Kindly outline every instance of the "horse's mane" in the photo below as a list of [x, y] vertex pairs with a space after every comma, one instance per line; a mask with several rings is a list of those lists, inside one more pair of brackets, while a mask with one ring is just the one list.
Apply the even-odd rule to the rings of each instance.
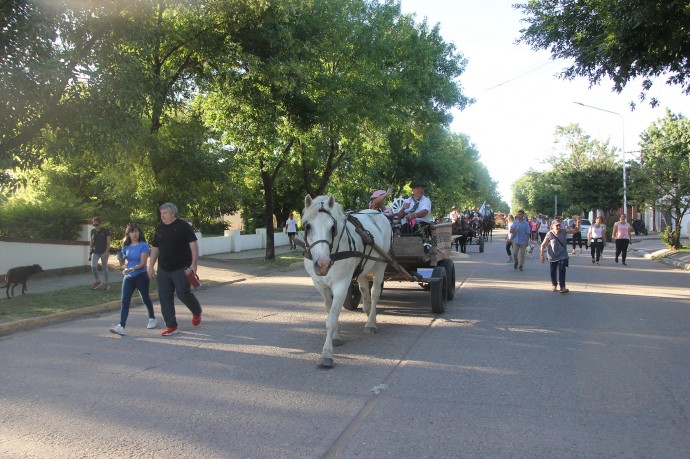
[[302, 219], [308, 221], [313, 219], [318, 213], [321, 208], [327, 209], [339, 225], [344, 219], [345, 215], [341, 205], [334, 200], [334, 204], [332, 209], [328, 209], [328, 204], [329, 196], [321, 195], [313, 198], [311, 206], [303, 208]]

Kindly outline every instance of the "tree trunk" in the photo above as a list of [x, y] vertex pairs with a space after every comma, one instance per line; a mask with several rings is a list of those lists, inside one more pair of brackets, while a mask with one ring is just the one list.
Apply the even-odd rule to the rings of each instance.
[[265, 206], [266, 234], [266, 244], [265, 261], [275, 261], [275, 245], [274, 236], [273, 213], [274, 209], [273, 188], [273, 180], [270, 174], [266, 171], [262, 171], [261, 173], [264, 192]]

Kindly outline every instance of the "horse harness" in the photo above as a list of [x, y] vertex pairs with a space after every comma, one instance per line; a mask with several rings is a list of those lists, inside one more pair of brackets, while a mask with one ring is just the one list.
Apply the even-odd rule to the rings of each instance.
[[[343, 221], [343, 229], [338, 238], [337, 229], [337, 222], [329, 210], [325, 209], [322, 202], [321, 207], [318, 212], [326, 213], [333, 221], [333, 227], [331, 231], [331, 240], [323, 239], [310, 243], [308, 239], [308, 231], [304, 233], [305, 258], [309, 260], [313, 260], [310, 249], [316, 245], [322, 243], [328, 244], [331, 262], [331, 266], [337, 261], [349, 258], [361, 258], [353, 274], [353, 278], [357, 277], [362, 273], [365, 263], [369, 260], [384, 262], [389, 262], [385, 259], [372, 256], [374, 248], [375, 242], [372, 234], [362, 226], [361, 222], [354, 216], [355, 212], [348, 212]], [[356, 250], [356, 242], [350, 230], [347, 225], [347, 222], [351, 223], [354, 227], [357, 234], [361, 237], [364, 246], [363, 251]], [[345, 251], [341, 251], [337, 250], [342, 240], [346, 235], [349, 250]], [[336, 245], [336, 252], [333, 252], [333, 245]], [[337, 244], [334, 243], [338, 239]]]

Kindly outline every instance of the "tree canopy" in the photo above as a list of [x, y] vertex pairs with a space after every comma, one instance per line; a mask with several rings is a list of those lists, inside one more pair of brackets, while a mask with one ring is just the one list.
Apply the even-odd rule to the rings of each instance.
[[690, 120], [682, 115], [674, 114], [667, 110], [665, 116], [653, 123], [641, 136], [641, 150], [640, 161], [631, 163], [631, 194], [639, 202], [659, 208], [671, 215], [674, 225], [669, 224], [668, 228], [673, 228], [668, 237], [669, 244], [675, 249], [680, 248], [680, 230], [683, 217], [690, 211]]
[[496, 186], [468, 137], [447, 131], [451, 108], [461, 108], [470, 102], [458, 82], [467, 64], [462, 54], [440, 36], [439, 29], [401, 13], [398, 2], [359, 0], [122, 0], [115, 2], [56, 0], [10, 0], [3, 4], [0, 68], [0, 157], [2, 201], [40, 184], [43, 190], [57, 184], [85, 209], [110, 218], [114, 226], [133, 220], [153, 223], [160, 203], [171, 200], [196, 227], [208, 224], [221, 215], [242, 208], [261, 226], [298, 208], [305, 193], [332, 193], [349, 206], [364, 207], [372, 190], [392, 186], [402, 194], [411, 179], [426, 179], [440, 211], [454, 203], [498, 200]]
[[[647, 0], [531, 0], [526, 3], [514, 4], [515, 8], [522, 10], [526, 15], [524, 21], [529, 25], [522, 29], [519, 41], [527, 43], [534, 49], [549, 49], [553, 58], [560, 58], [574, 62], [561, 73], [564, 78], [587, 77], [591, 84], [598, 84], [605, 76], [613, 80], [613, 89], [619, 93], [632, 80], [639, 77], [643, 79], [640, 100], [645, 99], [654, 77], [667, 76], [667, 84], [680, 85], [686, 94], [690, 94], [690, 9], [686, 0], [651, 1]], [[654, 107], [659, 102], [652, 98], [649, 103]]]
[[554, 134], [556, 151], [544, 161], [551, 167], [547, 172], [538, 172], [531, 170], [513, 184], [514, 206], [533, 213], [553, 214], [556, 195], [558, 198], [559, 213], [568, 215], [596, 209], [611, 211], [620, 207], [622, 200], [622, 166], [616, 159], [616, 149], [608, 146], [608, 141], [603, 143], [590, 137], [576, 123], [566, 126], [557, 126]]

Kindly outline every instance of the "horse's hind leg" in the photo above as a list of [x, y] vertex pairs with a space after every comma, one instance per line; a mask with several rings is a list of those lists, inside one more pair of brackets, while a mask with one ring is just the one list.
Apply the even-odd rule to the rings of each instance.
[[359, 284], [361, 289], [363, 285], [367, 288], [365, 290], [361, 290], [364, 303], [363, 308], [368, 317], [365, 327], [365, 333], [375, 333], [378, 331], [376, 322], [377, 314], [377, 305], [381, 294], [383, 281], [383, 275], [385, 268], [385, 264], [384, 266], [375, 268], [373, 278], [371, 292], [369, 289], [369, 283], [365, 276], [362, 276], [363, 280], [358, 279]]

